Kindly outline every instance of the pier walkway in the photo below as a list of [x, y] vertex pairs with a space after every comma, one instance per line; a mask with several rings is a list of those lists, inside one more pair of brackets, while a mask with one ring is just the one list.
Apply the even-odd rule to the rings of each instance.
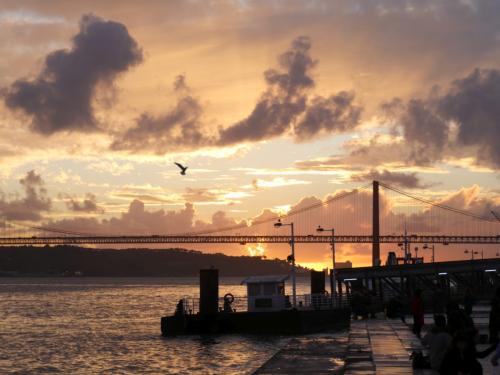
[[[253, 375], [292, 374], [334, 374], [357, 375], [397, 375], [401, 374], [430, 375], [434, 373], [430, 370], [416, 370], [412, 369], [409, 357], [413, 350], [421, 350], [426, 354], [420, 341], [405, 324], [398, 320], [373, 319], [353, 321], [348, 332], [328, 333], [298, 337], [290, 340], [288, 344], [257, 370]], [[484, 375], [492, 375], [497, 373], [490, 363], [489, 358], [480, 360], [483, 367]], [[485, 349], [487, 345], [480, 345], [479, 349]]]
[[334, 333], [318, 335], [310, 335], [293, 339], [281, 350], [259, 369], [254, 373], [259, 375], [282, 374], [344, 374], [348, 375], [401, 374], [431, 374], [429, 370], [421, 370], [413, 372], [409, 355], [413, 350], [422, 350], [422, 345], [403, 322], [381, 319], [353, 321], [347, 334]]

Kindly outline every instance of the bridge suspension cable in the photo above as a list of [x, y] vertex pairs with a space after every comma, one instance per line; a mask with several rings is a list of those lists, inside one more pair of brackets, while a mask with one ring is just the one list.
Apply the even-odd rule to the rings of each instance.
[[[281, 219], [287, 218], [310, 211], [316, 208], [324, 206], [328, 206], [332, 202], [340, 200], [349, 196], [356, 194], [361, 190], [365, 189], [371, 186], [371, 183], [355, 189], [350, 191], [344, 192], [320, 202], [315, 203], [297, 210], [293, 210], [283, 215], [279, 215]], [[276, 221], [276, 217], [269, 218], [255, 221], [251, 221], [250, 226], [245, 222], [238, 225], [226, 227], [203, 231], [199, 231], [187, 233], [182, 233], [177, 235], [205, 235], [209, 234], [226, 232], [239, 229], [253, 227], [259, 225]]]
[[483, 216], [478, 215], [468, 211], [463, 210], [440, 203], [434, 202], [433, 201], [418, 197], [404, 191], [383, 183], [379, 182], [380, 186], [382, 186], [387, 189], [415, 200], [420, 202], [431, 206], [436, 207], [465, 216], [479, 220], [491, 223], [499, 223], [499, 222], [491, 218]]

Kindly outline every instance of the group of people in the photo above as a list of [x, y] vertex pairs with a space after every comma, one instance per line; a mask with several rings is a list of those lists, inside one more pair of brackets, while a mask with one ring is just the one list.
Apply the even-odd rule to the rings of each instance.
[[[446, 317], [443, 313], [434, 315], [434, 324], [429, 332], [422, 337], [422, 342], [429, 348], [428, 367], [443, 375], [482, 375], [483, 371], [479, 359], [486, 357], [495, 351], [491, 359], [492, 365], [497, 366], [500, 355], [500, 345], [498, 345], [500, 328], [500, 288], [498, 288], [491, 302], [489, 331], [490, 345], [486, 350], [480, 351], [476, 348], [478, 333], [471, 316], [473, 301], [470, 291], [466, 293], [464, 300], [464, 310], [455, 302], [449, 302], [446, 307]], [[420, 290], [416, 290], [411, 303], [411, 312], [413, 316], [413, 331], [420, 339], [422, 328], [424, 324], [424, 306]]]

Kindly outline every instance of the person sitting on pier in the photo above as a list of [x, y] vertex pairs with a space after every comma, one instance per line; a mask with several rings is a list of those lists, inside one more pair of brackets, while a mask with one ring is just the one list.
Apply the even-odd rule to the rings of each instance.
[[452, 340], [452, 336], [446, 331], [446, 318], [442, 315], [434, 315], [434, 325], [431, 330], [422, 339], [422, 343], [429, 347], [429, 360], [430, 368], [437, 371], [441, 368], [441, 364], [446, 353], [451, 344]]
[[497, 344], [492, 345], [484, 351], [477, 351], [474, 336], [467, 332], [458, 332], [454, 338], [450, 347], [443, 359], [440, 370], [440, 375], [458, 375], [462, 374], [475, 375], [482, 375], [483, 371], [482, 366], [478, 360], [479, 359], [485, 358], [495, 350]]
[[418, 289], [414, 291], [414, 296], [411, 302], [411, 310], [413, 317], [413, 331], [419, 339], [421, 336], [421, 330], [424, 324], [424, 309], [423, 302], [421, 296], [421, 291], [422, 290]]

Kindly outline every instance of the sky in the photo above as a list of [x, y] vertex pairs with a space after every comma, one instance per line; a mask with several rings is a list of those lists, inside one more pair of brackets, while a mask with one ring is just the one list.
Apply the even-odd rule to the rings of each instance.
[[[44, 1], [0, 0], [0, 220], [83, 232], [140, 234], [181, 233], [218, 228], [280, 214], [361, 187], [376, 179], [413, 194], [485, 217], [500, 211], [500, 4], [497, 0], [249, 1]], [[285, 258], [289, 250], [285, 247], [260, 246], [206, 247], [200, 250]], [[338, 247], [338, 260], [366, 266], [371, 259], [369, 246], [344, 245]], [[329, 264], [330, 249], [322, 244], [297, 254], [299, 264], [321, 267]], [[464, 259], [463, 248], [441, 249], [443, 259]], [[387, 218], [396, 215], [399, 203], [387, 194]], [[187, 175], [181, 177], [174, 161], [188, 166]], [[324, 213], [308, 218], [316, 225], [326, 221]], [[425, 218], [432, 214], [423, 207], [412, 214]], [[360, 232], [360, 224], [354, 221], [344, 231]], [[500, 249], [487, 246], [484, 250], [490, 257]], [[383, 257], [390, 246], [383, 246]], [[347, 209], [338, 214], [351, 215]]]

